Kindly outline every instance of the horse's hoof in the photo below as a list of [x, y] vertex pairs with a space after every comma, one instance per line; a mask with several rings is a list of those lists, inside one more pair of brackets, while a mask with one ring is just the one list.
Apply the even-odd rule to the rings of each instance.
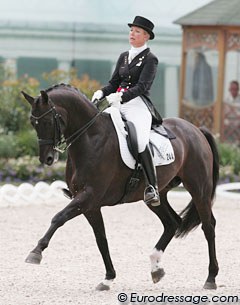
[[36, 264], [40, 264], [40, 263], [42, 259], [42, 255], [37, 253], [31, 252], [30, 253], [28, 256], [25, 260], [26, 263]]
[[97, 285], [96, 290], [99, 291], [105, 291], [110, 290], [110, 286], [107, 285], [103, 283], [101, 283]]
[[202, 288], [207, 289], [209, 289], [214, 290], [212, 289], [217, 289], [217, 286], [215, 282], [205, 282], [204, 287]]
[[153, 272], [151, 272], [151, 276], [152, 276], [153, 283], [157, 283], [158, 282], [164, 277], [165, 273], [163, 268], [159, 268], [159, 269]]

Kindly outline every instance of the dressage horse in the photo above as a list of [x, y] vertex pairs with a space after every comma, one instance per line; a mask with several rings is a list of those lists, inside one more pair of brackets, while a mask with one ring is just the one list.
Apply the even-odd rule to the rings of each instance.
[[[27, 257], [26, 262], [39, 264], [42, 258], [42, 251], [49, 246], [49, 242], [56, 230], [69, 220], [79, 215], [83, 214], [91, 225], [96, 238], [96, 241], [104, 262], [106, 270], [105, 279], [95, 288], [99, 290], [108, 290], [116, 274], [110, 256], [101, 210], [102, 206], [113, 206], [122, 202], [125, 192], [127, 182], [132, 174], [132, 170], [125, 165], [121, 158], [118, 139], [110, 115], [100, 111], [77, 89], [65, 84], [59, 84], [41, 91], [39, 96], [33, 97], [24, 92], [22, 94], [32, 107], [30, 120], [37, 133], [39, 144], [39, 156], [40, 162], [49, 166], [53, 164], [60, 144], [65, 142], [65, 148], [68, 152], [66, 171], [66, 180], [72, 199], [70, 203], [52, 218], [51, 224], [46, 233]], [[212, 212], [212, 205], [219, 176], [219, 159], [215, 141], [213, 137], [207, 129], [196, 127], [192, 124], [180, 118], [169, 118], [163, 120], [163, 125], [169, 129], [176, 137], [172, 142], [175, 155], [175, 161], [168, 165], [157, 167], [158, 183], [161, 204], [157, 206], [148, 206], [160, 219], [164, 227], [163, 233], [150, 256], [152, 281], [157, 283], [165, 274], [162, 265], [162, 255], [172, 238], [184, 236], [201, 223], [208, 244], [209, 254], [209, 273], [203, 288], [210, 289], [216, 289], [215, 279], [218, 272], [218, 266], [215, 248], [215, 226], [216, 222]], [[178, 215], [170, 205], [167, 198], [168, 191], [180, 184], [182, 183], [191, 196], [191, 201], [182, 212]], [[127, 202], [135, 202], [143, 199], [144, 185], [144, 175], [141, 173], [139, 185], [136, 190], [127, 194]]]

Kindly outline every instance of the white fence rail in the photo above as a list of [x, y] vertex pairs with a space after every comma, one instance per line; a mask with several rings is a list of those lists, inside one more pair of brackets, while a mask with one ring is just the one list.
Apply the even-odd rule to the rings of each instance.
[[[66, 188], [66, 183], [62, 181], [55, 181], [50, 185], [45, 182], [39, 182], [34, 186], [28, 183], [23, 183], [18, 186], [15, 186], [11, 184], [6, 184], [0, 187], [0, 207], [19, 206], [39, 204], [43, 204], [46, 203], [50, 204], [54, 202], [60, 201], [67, 200], [63, 195], [62, 188]], [[230, 183], [217, 186], [216, 195], [221, 197], [225, 197], [231, 199], [240, 199], [240, 183]], [[183, 190], [184, 191], [172, 191], [168, 194], [170, 198], [185, 198], [190, 199], [189, 193]], [[238, 190], [238, 192], [234, 192], [234, 190]]]
[[7, 206], [16, 206], [34, 204], [42, 204], [48, 202], [49, 204], [51, 200], [62, 200], [65, 198], [62, 191], [62, 188], [66, 188], [66, 183], [62, 181], [55, 181], [50, 185], [45, 182], [39, 182], [34, 186], [28, 183], [23, 183], [18, 186], [15, 186], [11, 184], [6, 184], [0, 187], [0, 207]]

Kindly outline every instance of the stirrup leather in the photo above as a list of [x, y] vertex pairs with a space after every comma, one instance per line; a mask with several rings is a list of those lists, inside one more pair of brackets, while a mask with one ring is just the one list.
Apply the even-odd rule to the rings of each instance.
[[151, 204], [153, 206], [159, 206], [160, 204], [160, 200], [158, 192], [152, 185], [148, 185], [145, 189], [144, 194], [144, 201], [147, 205]]

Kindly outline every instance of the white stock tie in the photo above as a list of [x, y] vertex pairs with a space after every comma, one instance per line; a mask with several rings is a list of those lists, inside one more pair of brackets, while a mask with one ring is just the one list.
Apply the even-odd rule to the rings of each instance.
[[128, 63], [130, 64], [133, 59], [144, 50], [148, 47], [147, 46], [145, 43], [142, 47], [137, 48], [131, 47], [130, 51], [129, 49]]
[[133, 49], [129, 50], [129, 54], [128, 61], [130, 64], [132, 60], [137, 56], [139, 52], [135, 50], [131, 50]]

